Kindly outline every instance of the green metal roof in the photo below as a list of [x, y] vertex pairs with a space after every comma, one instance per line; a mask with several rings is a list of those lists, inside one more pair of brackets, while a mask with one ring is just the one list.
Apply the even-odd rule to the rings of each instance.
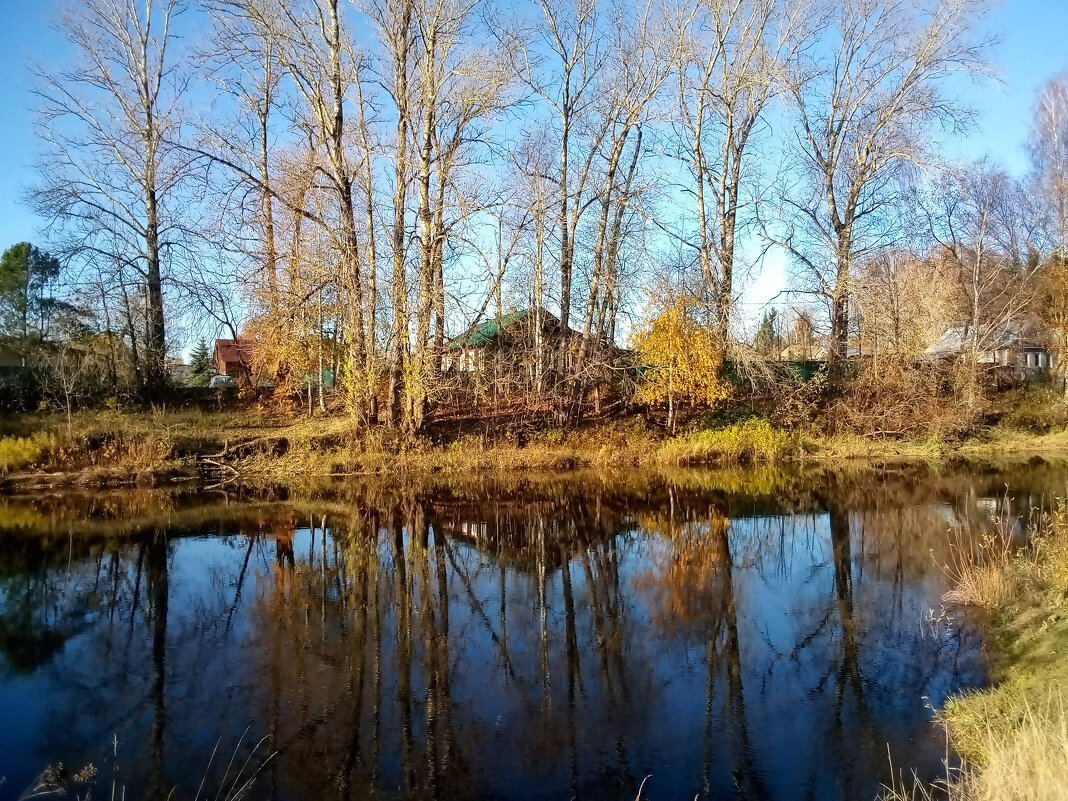
[[469, 347], [484, 347], [491, 344], [510, 328], [523, 321], [529, 316], [529, 309], [524, 309], [510, 312], [499, 318], [491, 318], [475, 325], [462, 334], [450, 340], [446, 346], [450, 349], [457, 349]]

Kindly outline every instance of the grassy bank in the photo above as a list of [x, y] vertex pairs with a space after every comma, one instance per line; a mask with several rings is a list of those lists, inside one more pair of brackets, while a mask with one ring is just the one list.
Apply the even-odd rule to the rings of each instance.
[[[956, 698], [948, 704], [944, 715], [951, 743], [964, 762], [952, 776], [947, 790], [950, 801], [1052, 801], [1068, 798], [1068, 555], [1068, 503], [1061, 501], [1055, 511], [1030, 525], [1026, 544], [1019, 548], [1008, 531], [987, 540], [975, 550], [961, 551], [957, 563], [946, 566], [956, 585], [946, 596], [947, 602], [980, 608], [989, 615], [994, 683], [990, 689]], [[944, 797], [942, 790], [917, 787], [894, 789], [891, 799]]]
[[65, 419], [44, 415], [13, 417], [0, 422], [0, 484], [26, 483], [102, 485], [148, 483], [195, 477], [210, 468], [224, 477], [275, 480], [361, 474], [510, 471], [647, 466], [668, 467], [852, 460], [877, 462], [930, 461], [953, 458], [1020, 461], [1036, 456], [1068, 456], [1068, 429], [1038, 432], [996, 427], [959, 441], [827, 436], [811, 429], [783, 430], [760, 417], [725, 423], [695, 424], [671, 437], [639, 415], [605, 421], [593, 421], [569, 428], [506, 426], [494, 429], [475, 423], [410, 439], [379, 429], [367, 432], [348, 416], [293, 418], [258, 412], [98, 412], [77, 413], [70, 427]]

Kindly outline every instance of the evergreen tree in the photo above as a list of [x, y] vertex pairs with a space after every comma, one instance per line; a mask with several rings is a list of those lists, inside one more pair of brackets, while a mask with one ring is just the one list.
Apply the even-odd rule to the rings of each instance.
[[0, 334], [17, 339], [24, 345], [45, 338], [49, 314], [59, 304], [48, 295], [49, 284], [60, 274], [60, 263], [54, 256], [26, 242], [22, 242], [8, 248], [0, 257]]
[[765, 313], [754, 339], [754, 347], [757, 352], [766, 357], [775, 357], [779, 338], [776, 331], [777, 315], [777, 310], [770, 310]]
[[201, 387], [207, 386], [214, 372], [214, 366], [205, 341], [201, 339], [191, 355], [191, 373], [189, 385]]

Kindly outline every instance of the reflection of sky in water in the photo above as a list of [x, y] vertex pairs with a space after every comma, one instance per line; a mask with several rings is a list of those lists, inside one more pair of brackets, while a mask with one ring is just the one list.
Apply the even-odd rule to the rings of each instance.
[[[92, 760], [110, 782], [112, 736], [119, 740], [118, 775], [136, 797], [177, 786], [176, 798], [193, 797], [218, 738], [226, 762], [246, 727], [248, 741], [269, 735], [281, 755], [258, 777], [254, 797], [519, 798], [632, 798], [646, 775], [645, 798], [735, 797], [780, 799], [873, 797], [887, 776], [887, 744], [899, 768], [935, 775], [944, 747], [927, 706], [982, 675], [976, 638], [926, 623], [945, 586], [933, 556], [962, 507], [945, 504], [726, 518], [693, 493], [665, 504], [631, 503], [595, 510], [587, 498], [530, 511], [487, 502], [456, 508], [431, 497], [371, 516], [364, 508], [342, 517], [279, 516], [264, 524], [203, 525], [199, 534], [76, 551], [67, 572], [66, 556], [0, 576], [0, 623], [7, 646], [1, 659], [0, 797], [16, 797], [40, 769], [56, 760], [75, 767]], [[59, 630], [67, 637], [52, 656], [23, 647], [13, 662], [11, 645]], [[504, 508], [507, 537], [495, 538]]]

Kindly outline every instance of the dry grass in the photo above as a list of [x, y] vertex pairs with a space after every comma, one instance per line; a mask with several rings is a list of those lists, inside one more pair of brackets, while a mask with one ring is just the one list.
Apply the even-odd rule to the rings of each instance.
[[1023, 452], [1027, 452], [1034, 455], [1045, 455], [1062, 456], [1068, 452], [1068, 429], [1039, 432], [1014, 428], [1003, 423], [959, 445], [956, 451], [965, 456], [993, 456]]
[[702, 464], [774, 463], [783, 460], [800, 453], [800, 439], [794, 434], [775, 427], [766, 420], [756, 418], [717, 429], [699, 429], [678, 436], [667, 441], [657, 452], [658, 461], [680, 466]]
[[982, 730], [981, 744], [987, 760], [982, 767], [969, 762], [952, 771], [948, 780], [935, 787], [925, 785], [915, 780], [900, 779], [882, 795], [883, 801], [933, 801], [940, 798], [949, 801], [1062, 801], [1068, 798], [1068, 735], [1063, 696], [1058, 689], [1037, 707], [1024, 699], [1019, 703], [1020, 718], [1010, 726], [987, 723]]
[[977, 541], [959, 531], [952, 534], [951, 555], [950, 561], [942, 567], [951, 589], [945, 593], [942, 600], [948, 604], [994, 610], [1002, 607], [1014, 598], [1017, 587], [1017, 571], [1013, 561], [1020, 557], [1015, 548], [1011, 522], [1006, 519], [999, 519], [994, 533], [986, 535]]
[[992, 688], [950, 700], [944, 712], [951, 743], [964, 760], [961, 768], [953, 772], [945, 786], [934, 788], [901, 781], [884, 796], [891, 800], [947, 798], [951, 801], [1050, 801], [1068, 798], [1068, 721], [1064, 702], [1068, 673], [1068, 502], [1060, 501], [1052, 512], [1033, 520], [1024, 545], [1014, 548], [1007, 524], [974, 549], [959, 547], [946, 573], [956, 582], [945, 601], [984, 608], [991, 614], [991, 630], [996, 641], [995, 664], [998, 681]]
[[599, 468], [751, 465], [799, 461], [896, 463], [910, 461], [934, 462], [953, 456], [1011, 459], [1014, 452], [1022, 460], [1038, 452], [1068, 452], [1068, 433], [1014, 435], [995, 446], [989, 439], [952, 443], [933, 437], [918, 441], [845, 434], [831, 435], [808, 429], [785, 429], [759, 417], [729, 424], [719, 423], [695, 427], [675, 437], [666, 437], [640, 415], [592, 422], [573, 428], [514, 429], [507, 426], [484, 427], [476, 420], [446, 436], [440, 433], [408, 439], [380, 428], [367, 431], [355, 419], [343, 414], [319, 415], [311, 419], [256, 411], [164, 411], [129, 413], [103, 410], [76, 413], [70, 433], [64, 419], [44, 414], [0, 419], [0, 454], [0, 476], [39, 469], [92, 477], [102, 471], [122, 471], [128, 482], [139, 472], [186, 473], [195, 468], [195, 456], [217, 453], [230, 446], [226, 461], [243, 476], [277, 481], [357, 474], [563, 470], [586, 467]]
[[[248, 733], [247, 728], [237, 743], [221, 776], [215, 764], [216, 756], [226, 757], [218, 753], [221, 739], [217, 742], [206, 767], [193, 801], [210, 798], [220, 801], [243, 801], [251, 795], [253, 786], [260, 773], [277, 754], [264, 747], [271, 737], [265, 736], [257, 742], [246, 744], [245, 739]], [[112, 741], [112, 757], [115, 762], [111, 770], [111, 781], [98, 781], [103, 778], [97, 767], [90, 763], [75, 771], [68, 770], [61, 762], [48, 766], [19, 797], [19, 801], [37, 798], [71, 798], [82, 801], [90, 801], [99, 782], [102, 795], [114, 799], [127, 799], [127, 787], [118, 781], [119, 742], [116, 736]], [[175, 796], [175, 787], [167, 795], [168, 800]], [[145, 797], [157, 797], [146, 792]]]
[[974, 787], [970, 797], [979, 801], [1050, 801], [1068, 799], [1068, 737], [1063, 696], [1059, 692], [1038, 709], [1025, 702], [1023, 708], [1023, 719], [1008, 735], [1003, 731], [989, 730], [986, 746], [988, 760], [981, 773], [973, 781]]
[[990, 609], [999, 607], [1009, 601], [1013, 595], [1013, 583], [1009, 574], [1000, 565], [987, 563], [971, 566], [960, 575], [957, 585], [942, 597], [946, 603]]

